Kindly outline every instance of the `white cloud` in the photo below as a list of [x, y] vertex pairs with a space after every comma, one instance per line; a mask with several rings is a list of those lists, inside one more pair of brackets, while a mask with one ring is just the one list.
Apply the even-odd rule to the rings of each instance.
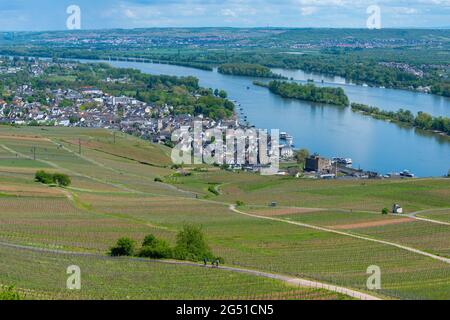
[[391, 9], [394, 13], [401, 14], [417, 14], [419, 12], [418, 9], [411, 7], [395, 7]]
[[318, 8], [316, 7], [302, 7], [300, 10], [302, 16], [306, 16], [311, 15], [317, 12], [318, 10]]
[[238, 16], [238, 14], [234, 11], [228, 8], [224, 9], [221, 10], [221, 15], [223, 16], [230, 17], [234, 17], [234, 18]]

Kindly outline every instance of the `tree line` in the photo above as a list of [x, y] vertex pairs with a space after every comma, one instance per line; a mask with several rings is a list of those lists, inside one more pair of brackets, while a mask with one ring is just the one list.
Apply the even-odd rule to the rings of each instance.
[[372, 107], [364, 104], [352, 103], [351, 107], [354, 112], [358, 111], [371, 116], [375, 118], [385, 120], [389, 120], [405, 124], [419, 128], [425, 130], [429, 130], [443, 132], [450, 136], [450, 118], [441, 116], [435, 117], [429, 114], [424, 112], [420, 112], [415, 116], [412, 112], [408, 110], [400, 109], [397, 111], [390, 111], [382, 110], [376, 107]]
[[292, 82], [293, 83], [282, 81], [272, 81], [267, 84], [257, 81], [253, 84], [260, 86], [266, 87], [273, 93], [283, 97], [315, 102], [331, 104], [341, 106], [349, 106], [349, 100], [342, 88], [324, 87], [318, 87], [313, 84], [306, 84], [304, 85]]
[[223, 64], [218, 67], [218, 72], [224, 74], [231, 75], [235, 75], [266, 78], [281, 79], [287, 79], [280, 74], [276, 74], [267, 67], [260, 65], [256, 64], [244, 63], [230, 63], [228, 64]]

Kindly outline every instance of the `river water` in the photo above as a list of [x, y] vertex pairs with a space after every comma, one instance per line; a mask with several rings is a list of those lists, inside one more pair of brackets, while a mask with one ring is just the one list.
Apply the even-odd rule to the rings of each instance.
[[[258, 128], [277, 129], [287, 132], [293, 136], [296, 148], [305, 148], [326, 157], [348, 157], [353, 159], [353, 167], [375, 171], [383, 174], [402, 171], [406, 168], [420, 177], [439, 176], [446, 174], [450, 168], [450, 139], [435, 134], [397, 125], [352, 112], [349, 108], [282, 98], [271, 93], [265, 88], [255, 86], [251, 83], [258, 78], [224, 75], [219, 73], [172, 65], [132, 62], [105, 61], [116, 67], [138, 69], [147, 73], [197, 77], [202, 87], [225, 89], [228, 93], [230, 99], [238, 101], [237, 110], [243, 120], [245, 115], [249, 122]], [[352, 102], [362, 103], [388, 110], [408, 109], [414, 112], [423, 111], [436, 116], [450, 116], [450, 98], [399, 90], [367, 87], [350, 84], [340, 77], [331, 77], [290, 70], [274, 69], [275, 73], [280, 73], [299, 82], [304, 82], [309, 79], [314, 79], [318, 85], [342, 87]]]

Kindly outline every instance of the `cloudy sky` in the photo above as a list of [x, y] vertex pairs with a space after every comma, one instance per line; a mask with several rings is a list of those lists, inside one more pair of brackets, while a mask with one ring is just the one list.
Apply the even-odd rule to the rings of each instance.
[[217, 26], [250, 27], [262, 26], [301, 27], [365, 27], [368, 16], [367, 8], [372, 5], [378, 5], [381, 9], [382, 27], [450, 27], [450, 0], [69, 0], [0, 0], [0, 31], [65, 30], [68, 15], [65, 11], [69, 5], [78, 5], [81, 10], [82, 29], [161, 27], [194, 27]]

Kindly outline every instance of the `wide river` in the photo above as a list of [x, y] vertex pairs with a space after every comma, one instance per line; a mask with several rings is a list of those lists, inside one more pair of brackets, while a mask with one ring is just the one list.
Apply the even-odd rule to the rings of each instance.
[[[296, 148], [306, 148], [311, 151], [327, 157], [348, 157], [353, 159], [353, 167], [374, 171], [384, 174], [408, 169], [419, 177], [442, 176], [450, 170], [450, 139], [445, 137], [412, 128], [407, 128], [352, 112], [350, 108], [346, 108], [282, 98], [271, 93], [265, 88], [255, 86], [251, 83], [256, 79], [247, 77], [223, 75], [219, 73], [171, 65], [133, 62], [106, 61], [116, 67], [135, 68], [147, 73], [197, 77], [202, 87], [225, 89], [228, 93], [230, 99], [238, 101], [237, 111], [242, 119], [245, 115], [249, 122], [258, 128], [271, 129], [279, 129], [293, 135]], [[450, 116], [450, 98], [399, 90], [366, 87], [349, 84], [342, 78], [309, 74], [299, 71], [274, 69], [274, 71], [294, 79], [299, 82], [304, 82], [309, 79], [314, 79], [319, 85], [334, 86], [342, 87], [352, 102], [362, 103], [388, 110], [408, 109], [414, 112], [423, 111], [436, 116]]]

